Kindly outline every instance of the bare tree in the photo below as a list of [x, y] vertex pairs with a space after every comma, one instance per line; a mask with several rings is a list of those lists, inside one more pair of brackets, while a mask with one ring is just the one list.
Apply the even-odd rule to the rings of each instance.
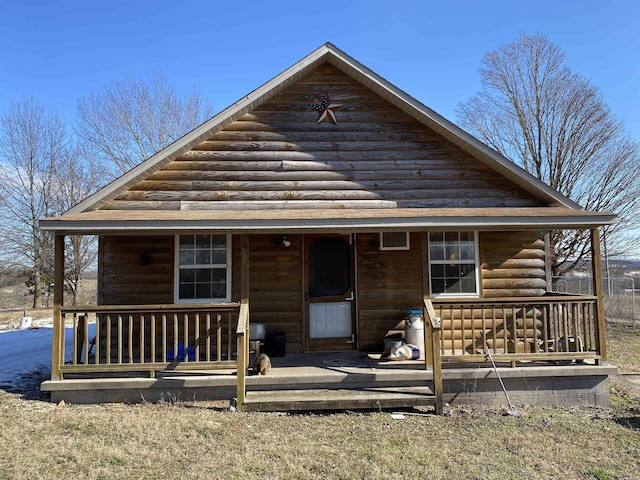
[[41, 308], [43, 294], [52, 286], [53, 243], [52, 234], [38, 229], [38, 219], [58, 213], [56, 203], [58, 183], [54, 177], [57, 166], [65, 163], [69, 153], [69, 140], [65, 124], [56, 113], [48, 113], [31, 98], [26, 98], [20, 102], [12, 103], [10, 107], [0, 118], [0, 197], [2, 204], [0, 210], [2, 247], [5, 259], [10, 259], [11, 264], [24, 267], [29, 274], [29, 286], [32, 290], [34, 308]]
[[[58, 184], [56, 204], [61, 212], [66, 211], [84, 199], [96, 189], [98, 180], [97, 174], [82, 157], [77, 148], [64, 164], [58, 166], [55, 173], [55, 180]], [[65, 290], [70, 294], [72, 303], [75, 307], [77, 303], [83, 273], [94, 264], [97, 254], [97, 244], [95, 236], [71, 235], [66, 238], [65, 247]]]
[[213, 108], [211, 104], [203, 102], [200, 93], [195, 91], [182, 99], [161, 74], [156, 74], [149, 85], [142, 80], [129, 76], [113, 81], [100, 90], [79, 100], [78, 107], [79, 119], [76, 130], [79, 137], [84, 141], [96, 164], [102, 166], [103, 173], [110, 177], [119, 176], [179, 138], [213, 115]]
[[[483, 89], [468, 101], [459, 105], [456, 111], [461, 126], [493, 148], [583, 207], [590, 210], [616, 212], [621, 220], [616, 226], [604, 229], [610, 247], [615, 244], [621, 248], [630, 229], [638, 226], [636, 217], [640, 203], [640, 147], [625, 132], [623, 124], [614, 116], [597, 88], [565, 66], [563, 52], [543, 35], [521, 35], [518, 39], [486, 54], [480, 70]], [[588, 231], [556, 231], [551, 233], [551, 248], [554, 276], [572, 270], [587, 253]]]

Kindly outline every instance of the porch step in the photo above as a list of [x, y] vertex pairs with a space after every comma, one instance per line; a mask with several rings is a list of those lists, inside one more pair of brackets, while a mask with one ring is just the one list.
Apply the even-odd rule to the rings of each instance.
[[349, 371], [339, 370], [326, 370], [314, 368], [291, 368], [283, 373], [273, 370], [266, 376], [248, 375], [247, 380], [247, 391], [277, 391], [334, 389], [339, 388], [347, 390], [366, 390], [372, 388], [390, 388], [421, 387], [432, 383], [432, 370], [394, 370], [390, 371], [353, 369]]
[[407, 408], [421, 406], [435, 406], [435, 397], [429, 388], [423, 387], [381, 387], [358, 389], [307, 389], [287, 390], [253, 391], [247, 392], [245, 399], [245, 411], [298, 411], [321, 410], [370, 409]]

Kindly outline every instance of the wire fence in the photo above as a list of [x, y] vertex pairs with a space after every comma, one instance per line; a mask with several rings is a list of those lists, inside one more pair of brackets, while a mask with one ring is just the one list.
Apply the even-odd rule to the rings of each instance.
[[[633, 278], [623, 278], [603, 277], [603, 291], [606, 320], [629, 325], [636, 328], [636, 303], [640, 298], [640, 294], [637, 296], [635, 292], [635, 283]], [[583, 295], [593, 295], [593, 281], [591, 276], [563, 276], [561, 277], [552, 277], [552, 291], [556, 292]]]

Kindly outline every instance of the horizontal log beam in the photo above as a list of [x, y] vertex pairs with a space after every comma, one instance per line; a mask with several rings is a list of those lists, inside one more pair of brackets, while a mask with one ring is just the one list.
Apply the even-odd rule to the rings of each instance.
[[148, 178], [157, 180], [178, 178], [185, 179], [201, 178], [208, 173], [215, 174], [220, 171], [257, 172], [263, 171], [270, 172], [297, 171], [363, 172], [390, 171], [395, 172], [407, 170], [413, 172], [420, 172], [432, 179], [470, 178], [471, 179], [492, 179], [501, 178], [496, 172], [476, 165], [469, 165], [464, 162], [449, 162], [443, 159], [374, 160], [370, 159], [360, 160], [330, 160], [304, 156], [298, 159], [281, 159], [274, 155], [272, 159], [265, 160], [246, 158], [237, 159], [227, 158], [223, 160], [211, 158], [196, 159], [200, 157], [210, 157], [212, 152], [199, 152], [171, 163], [166, 167]]
[[314, 200], [262, 201], [254, 201], [182, 201], [181, 206], [182, 210], [254, 210], [273, 209], [288, 210], [311, 209], [377, 209], [396, 208], [398, 204], [394, 201], [372, 200], [328, 200], [324, 201], [320, 200], [312, 201]]
[[[353, 122], [405, 122], [408, 124], [417, 124], [416, 120], [398, 109], [397, 110], [387, 109], [369, 109], [365, 111], [358, 111], [349, 109], [345, 105], [337, 114], [339, 125], [343, 125]], [[262, 122], [266, 123], [281, 122], [296, 122], [307, 123], [307, 130], [312, 126], [321, 128], [330, 122], [324, 122], [320, 124], [316, 124], [317, 116], [317, 112], [310, 107], [307, 109], [301, 109], [298, 111], [265, 111], [255, 110], [251, 113], [246, 114], [241, 117], [241, 120]]]
[[[472, 186], [477, 189], [487, 188], [489, 194], [496, 185], [494, 181], [477, 180], [473, 182], [462, 180], [450, 180], [446, 182], [430, 179], [396, 179], [386, 180], [382, 174], [379, 180], [316, 180], [317, 174], [309, 174], [309, 180], [285, 181], [277, 180], [275, 174], [271, 180], [255, 180], [251, 179], [222, 181], [210, 180], [146, 180], [137, 184], [131, 191], [211, 191], [290, 191], [298, 190], [305, 191], [320, 190], [324, 191], [333, 190], [366, 190], [370, 191], [393, 190], [404, 190], [408, 191], [421, 190], [437, 191], [455, 189], [467, 189]], [[516, 255], [522, 256], [526, 255], [523, 251]]]
[[402, 142], [406, 141], [410, 142], [427, 141], [428, 138], [431, 142], [441, 141], [444, 144], [444, 139], [434, 134], [427, 136], [426, 130], [424, 135], [418, 131], [363, 132], [355, 131], [346, 131], [324, 132], [311, 131], [301, 132], [286, 132], [286, 133], [263, 131], [242, 131], [224, 130], [214, 134], [210, 141], [243, 142], [273, 142], [284, 141], [293, 143], [310, 142], [379, 142], [381, 141]]
[[546, 278], [544, 269], [539, 268], [519, 269], [498, 269], [484, 269], [482, 273], [482, 278], [486, 280], [491, 279], [506, 279], [529, 278], [540, 278], [544, 279]]
[[437, 141], [405, 141], [388, 140], [379, 137], [375, 140], [328, 141], [295, 141], [297, 142], [279, 140], [267, 141], [253, 141], [209, 140], [201, 143], [192, 151], [287, 151], [310, 152], [333, 151], [396, 151], [400, 152], [415, 151], [426, 152], [430, 150], [442, 152], [453, 151], [459, 151], [453, 144]]
[[[464, 206], [469, 203], [462, 200], [475, 201], [486, 197], [493, 201], [511, 198], [518, 199], [516, 194], [508, 191], [500, 192], [490, 192], [480, 189], [469, 189], [462, 191], [457, 189], [441, 188], [435, 194], [433, 190], [418, 191], [414, 190], [386, 190], [374, 191], [352, 190], [298, 191], [185, 191], [138, 191], [132, 190], [119, 195], [116, 200], [146, 200], [169, 201], [174, 200], [191, 201], [262, 200], [391, 200], [395, 201], [410, 200], [422, 200], [429, 201], [449, 199], [454, 201], [449, 203]], [[518, 260], [533, 262], [537, 260]], [[437, 206], [437, 201], [432, 205]], [[535, 267], [540, 267], [536, 263]]]
[[[420, 125], [408, 117], [399, 121], [393, 121], [381, 123], [377, 121], [370, 122], [366, 121], [351, 121], [348, 125], [344, 124], [335, 125], [331, 123], [324, 122], [320, 124], [316, 125], [312, 122], [313, 127], [323, 132], [342, 132], [346, 131], [363, 132], [392, 132], [405, 131], [409, 128], [417, 129], [424, 128]], [[308, 132], [310, 129], [310, 124], [306, 122], [293, 121], [289, 118], [284, 118], [277, 122], [271, 121], [269, 122], [259, 121], [254, 118], [244, 117], [234, 122], [224, 129], [228, 131], [245, 131], [249, 132], [256, 131], [279, 132]]]
[[[175, 162], [221, 160], [248, 161], [365, 161], [387, 161], [391, 160], [406, 161], [420, 161], [424, 162], [424, 168], [428, 168], [430, 163], [434, 165], [438, 164], [444, 168], [449, 168], [458, 166], [476, 169], [483, 169], [482, 165], [477, 162], [472, 162], [470, 156], [461, 150], [442, 151], [438, 150], [431, 151], [419, 150], [402, 151], [389, 149], [369, 150], [343, 150], [333, 149], [324, 151], [258, 150], [254, 151], [238, 150], [233, 151], [225, 150], [192, 150], [184, 153], [177, 158]], [[165, 168], [172, 168], [171, 164]]]

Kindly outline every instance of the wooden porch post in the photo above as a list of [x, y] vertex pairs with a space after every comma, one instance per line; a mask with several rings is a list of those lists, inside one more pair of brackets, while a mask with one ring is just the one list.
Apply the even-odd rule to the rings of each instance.
[[[248, 307], [249, 303], [249, 236], [245, 234], [241, 236], [241, 303]], [[245, 372], [248, 367], [250, 345], [249, 344], [249, 338], [245, 338]], [[249, 318], [247, 318], [247, 336], [249, 331]]]
[[249, 344], [247, 336], [249, 335], [249, 316], [248, 312], [249, 296], [249, 242], [248, 235], [241, 235], [241, 266], [240, 270], [241, 278], [241, 303], [239, 325], [242, 323], [242, 317], [246, 316], [246, 322], [238, 332], [237, 351], [237, 389], [236, 393], [237, 401], [237, 407], [239, 411], [244, 411], [245, 407], [246, 380], [246, 376], [249, 354], [248, 350]]
[[[428, 232], [424, 232], [421, 234], [422, 268], [422, 290], [423, 298], [427, 298], [430, 296], [429, 291], [430, 293], [428, 270]], [[427, 326], [427, 312], [424, 312], [423, 318], [424, 320], [424, 324], [425, 366], [427, 369], [429, 366], [433, 367], [433, 356], [431, 350], [433, 330]]]
[[64, 283], [64, 250], [65, 236], [56, 234], [54, 241], [54, 297], [53, 320], [52, 354], [51, 377], [52, 380], [58, 380], [62, 379], [60, 368], [64, 361], [63, 355], [64, 331], [64, 324], [61, 309], [63, 305]]
[[249, 236], [244, 233], [241, 237], [241, 303], [248, 303], [249, 299]]
[[443, 394], [442, 371], [440, 352], [440, 325], [433, 325], [436, 320], [436, 314], [429, 299], [430, 295], [429, 280], [428, 232], [422, 232], [421, 237], [422, 259], [422, 266], [423, 314], [425, 337], [425, 366], [432, 366], [434, 388], [434, 392], [436, 399], [435, 408], [435, 412], [439, 415], [443, 413]]
[[592, 266], [593, 286], [593, 291], [596, 298], [596, 331], [598, 351], [600, 355], [600, 364], [607, 364], [608, 357], [607, 356], [606, 331], [605, 312], [603, 294], [602, 264], [601, 257], [600, 234], [599, 229], [590, 229], [591, 239]]

